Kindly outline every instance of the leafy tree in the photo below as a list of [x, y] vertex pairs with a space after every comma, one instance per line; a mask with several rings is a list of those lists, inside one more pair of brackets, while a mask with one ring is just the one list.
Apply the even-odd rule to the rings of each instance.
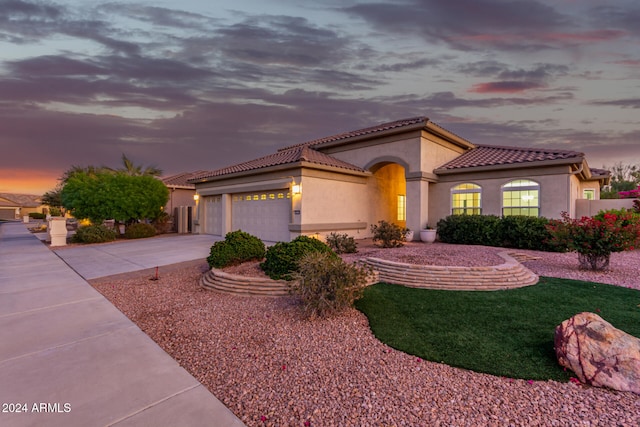
[[604, 167], [611, 172], [611, 181], [610, 186], [601, 189], [601, 198], [619, 198], [618, 192], [623, 191], [629, 191], [637, 188], [640, 184], [640, 167], [636, 165], [624, 164], [622, 162], [618, 162], [611, 167]]
[[88, 219], [95, 223], [100, 223], [106, 219], [114, 219], [119, 222], [129, 223], [141, 219], [154, 219], [162, 213], [161, 209], [168, 201], [168, 191], [165, 185], [159, 180], [151, 176], [131, 176], [121, 172], [97, 171], [99, 172], [76, 172], [69, 176], [61, 192], [62, 205], [71, 212], [73, 216], [79, 219]]

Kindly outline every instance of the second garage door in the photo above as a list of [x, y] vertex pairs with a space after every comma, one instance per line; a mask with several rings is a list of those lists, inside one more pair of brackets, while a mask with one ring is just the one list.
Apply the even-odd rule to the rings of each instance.
[[265, 241], [289, 241], [290, 237], [289, 228], [291, 213], [291, 206], [290, 193], [283, 191], [268, 191], [264, 192], [242, 193], [232, 195], [232, 226], [234, 230], [242, 229], [241, 230], [256, 236]]

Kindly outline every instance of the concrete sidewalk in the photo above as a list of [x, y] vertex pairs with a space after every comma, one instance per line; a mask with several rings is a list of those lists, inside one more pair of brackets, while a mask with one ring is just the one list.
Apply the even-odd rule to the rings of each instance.
[[[70, 268], [20, 223], [1, 223], [0, 228], [0, 405], [0, 426], [243, 426], [241, 422], [201, 384], [180, 366], [135, 325]], [[139, 269], [157, 265], [161, 262], [174, 263], [185, 259], [164, 254], [151, 260], [147, 258], [152, 249], [139, 247], [126, 254], [118, 253], [119, 248], [113, 244], [113, 257], [122, 264], [124, 259], [129, 267]], [[85, 263], [72, 256], [74, 248], [68, 248], [70, 264], [89, 277], [97, 277], [96, 263], [85, 257]], [[201, 257], [203, 247], [212, 244], [198, 235], [187, 246]], [[108, 266], [101, 270], [111, 274], [124, 272], [106, 257]], [[86, 265], [94, 267], [83, 270]]]

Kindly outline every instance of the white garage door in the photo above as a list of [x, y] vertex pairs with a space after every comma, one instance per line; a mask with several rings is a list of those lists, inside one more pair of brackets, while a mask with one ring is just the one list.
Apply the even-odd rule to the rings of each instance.
[[207, 196], [203, 197], [205, 221], [204, 222], [204, 234], [222, 235], [222, 205], [221, 196]]
[[288, 227], [290, 222], [291, 210], [290, 194], [286, 190], [234, 194], [232, 197], [232, 226], [234, 230], [240, 229], [255, 236], [265, 241], [289, 241], [290, 235]]

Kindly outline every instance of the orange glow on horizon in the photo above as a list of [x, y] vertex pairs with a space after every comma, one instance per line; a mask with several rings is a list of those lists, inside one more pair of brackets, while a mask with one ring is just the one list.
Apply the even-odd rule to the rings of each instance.
[[58, 183], [58, 179], [61, 175], [61, 172], [41, 170], [13, 169], [0, 169], [0, 192], [9, 193], [41, 195], [48, 191], [53, 190]]

